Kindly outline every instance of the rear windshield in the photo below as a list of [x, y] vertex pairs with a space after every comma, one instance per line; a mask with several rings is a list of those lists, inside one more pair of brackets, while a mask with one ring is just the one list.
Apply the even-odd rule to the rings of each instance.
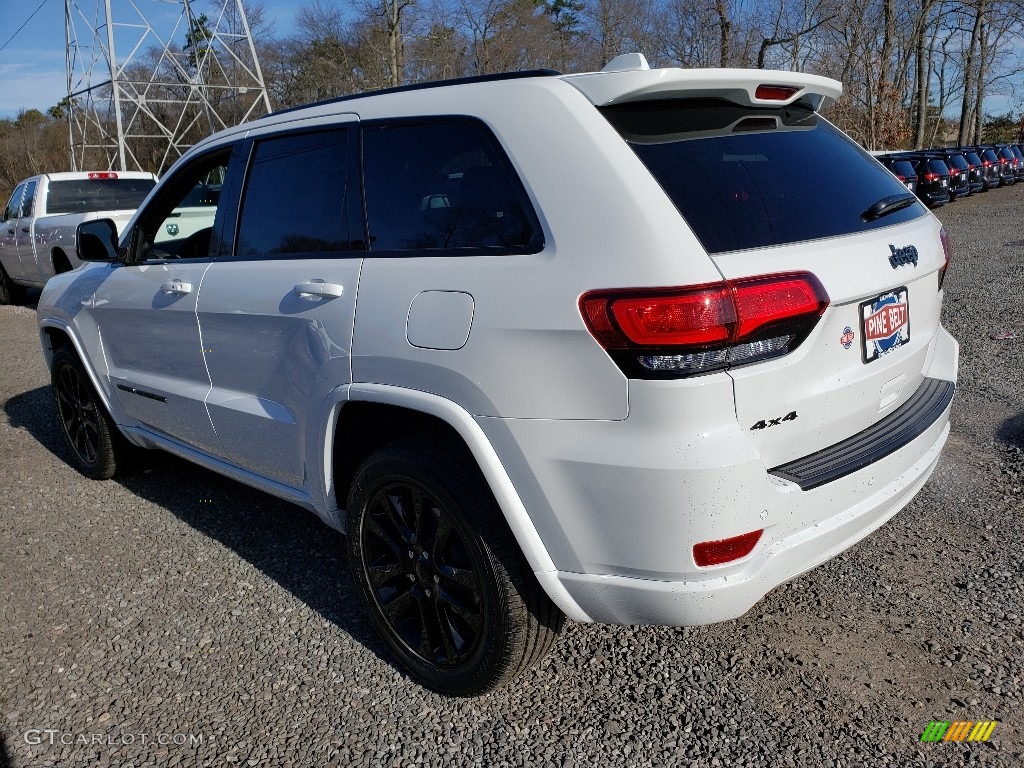
[[52, 214], [136, 209], [156, 183], [153, 179], [135, 178], [125, 179], [87, 179], [54, 181], [50, 183], [47, 201], [47, 212]]
[[799, 105], [771, 109], [743, 107], [722, 99], [684, 99], [624, 103], [601, 108], [603, 114], [623, 137], [667, 193], [707, 251], [713, 253], [772, 246], [857, 233], [908, 221], [923, 215], [926, 209], [916, 203], [875, 220], [863, 214], [883, 197], [909, 195], [907, 189], [857, 145], [810, 109]]
[[903, 177], [904, 179], [913, 177], [916, 175], [913, 165], [907, 160], [897, 160], [891, 162], [891, 171], [898, 176]]
[[962, 155], [950, 155], [947, 161], [950, 166], [963, 170], [969, 169], [968, 163]]
[[977, 153], [973, 152], [969, 152], [964, 154], [969, 163], [974, 166], [980, 166], [982, 163], [980, 158]]

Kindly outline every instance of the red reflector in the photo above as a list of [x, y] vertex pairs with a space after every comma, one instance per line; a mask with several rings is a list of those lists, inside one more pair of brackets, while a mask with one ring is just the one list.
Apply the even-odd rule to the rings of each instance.
[[904, 176], [897, 174], [897, 179], [905, 183], [906, 179]]
[[722, 540], [703, 542], [694, 545], [693, 550], [694, 561], [699, 566], [709, 566], [737, 560], [749, 554], [755, 547], [763, 533], [762, 529], [738, 536]]
[[88, 179], [93, 180], [102, 180], [117, 179], [118, 177], [117, 173], [107, 171], [109, 172], [92, 172], [88, 173]]
[[612, 315], [630, 342], [642, 346], [654, 346], [684, 344], [710, 344], [727, 340], [730, 336], [735, 319], [735, 309], [726, 286], [716, 285], [672, 295], [619, 299], [612, 304]]
[[779, 85], [762, 84], [757, 87], [755, 91], [755, 98], [760, 100], [777, 101], [786, 101], [802, 89], [798, 87]]

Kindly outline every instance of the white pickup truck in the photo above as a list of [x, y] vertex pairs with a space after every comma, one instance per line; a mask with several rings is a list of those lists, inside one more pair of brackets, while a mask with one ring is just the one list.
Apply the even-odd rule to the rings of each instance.
[[120, 230], [158, 180], [154, 174], [139, 172], [102, 171], [97, 172], [68, 172], [45, 174], [26, 179], [17, 186], [6, 207], [0, 227], [0, 304], [21, 303], [27, 286], [41, 287], [53, 275], [73, 269], [80, 264], [77, 253], [76, 230], [79, 223], [95, 218], [111, 218]]

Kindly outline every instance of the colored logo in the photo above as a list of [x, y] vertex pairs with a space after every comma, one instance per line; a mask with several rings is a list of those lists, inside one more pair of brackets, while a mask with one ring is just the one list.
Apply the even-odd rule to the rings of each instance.
[[179, 233], [179, 228], [178, 224], [174, 223], [168, 223], [165, 228], [169, 235], [174, 236]]
[[840, 341], [844, 349], [850, 349], [852, 346], [856, 335], [850, 326], [846, 326], [842, 335]]
[[988, 741], [998, 721], [930, 721], [920, 738], [920, 742], [959, 741]]
[[882, 295], [861, 305], [862, 333], [865, 361], [870, 362], [910, 341], [908, 292], [905, 287]]

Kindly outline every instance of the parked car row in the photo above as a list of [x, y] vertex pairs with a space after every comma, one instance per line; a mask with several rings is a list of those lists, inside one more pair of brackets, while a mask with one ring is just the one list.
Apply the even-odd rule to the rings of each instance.
[[1024, 178], [1024, 144], [997, 144], [882, 153], [875, 157], [923, 201], [931, 207], [937, 207], [961, 197], [999, 187], [1011, 185]]

